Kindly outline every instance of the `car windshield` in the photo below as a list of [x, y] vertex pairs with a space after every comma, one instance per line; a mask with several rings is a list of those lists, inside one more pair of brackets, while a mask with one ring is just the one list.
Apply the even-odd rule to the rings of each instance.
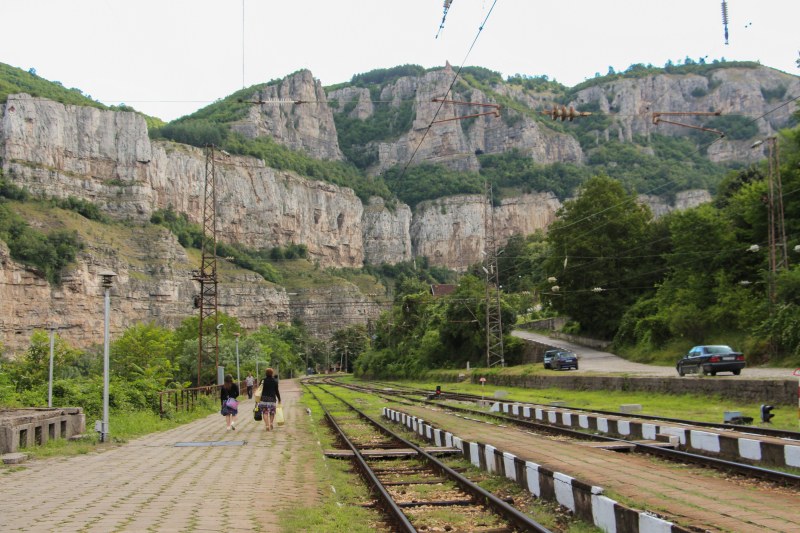
[[714, 346], [707, 346], [706, 349], [708, 353], [714, 354], [718, 354], [729, 353], [733, 351], [729, 346], [723, 345], [718, 345]]

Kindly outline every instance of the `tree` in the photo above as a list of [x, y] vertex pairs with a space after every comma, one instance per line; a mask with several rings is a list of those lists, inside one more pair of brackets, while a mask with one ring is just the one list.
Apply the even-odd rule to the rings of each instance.
[[[636, 300], [644, 277], [650, 267], [648, 261], [640, 256], [648, 237], [648, 223], [651, 218], [649, 209], [637, 203], [635, 196], [625, 191], [619, 182], [605, 176], [594, 176], [582, 187], [577, 198], [566, 202], [559, 212], [559, 218], [551, 227], [548, 234], [548, 243], [553, 253], [545, 263], [549, 277], [556, 277], [556, 282], [543, 284], [543, 289], [550, 294], [550, 302], [556, 309], [577, 321], [584, 332], [606, 338], [612, 337], [626, 308]], [[558, 286], [558, 292], [552, 291], [552, 286]]]
[[121, 337], [111, 343], [110, 354], [111, 372], [124, 379], [133, 379], [145, 375], [152, 377], [160, 383], [165, 386], [175, 378], [175, 370], [172, 359], [175, 349], [176, 340], [172, 331], [150, 322], [146, 324], [137, 324], [124, 331]]

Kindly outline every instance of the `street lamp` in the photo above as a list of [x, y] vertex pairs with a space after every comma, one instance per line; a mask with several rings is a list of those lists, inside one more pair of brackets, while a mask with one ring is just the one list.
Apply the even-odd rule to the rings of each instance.
[[50, 325], [50, 344], [49, 371], [48, 394], [48, 408], [52, 408], [52, 395], [53, 377], [54, 355], [54, 345], [56, 326]]
[[219, 365], [218, 352], [218, 340], [221, 328], [225, 325], [220, 323], [216, 325], [217, 347], [217, 358], [216, 363], [217, 381], [217, 385], [223, 385], [224, 381], [224, 367]]
[[98, 274], [102, 277], [102, 286], [104, 290], [104, 364], [103, 412], [103, 418], [101, 428], [101, 442], [107, 442], [109, 433], [109, 354], [109, 328], [110, 306], [110, 291], [115, 273], [111, 271], [103, 271]]
[[236, 356], [237, 378], [237, 384], [241, 382], [240, 378], [239, 363], [239, 341], [240, 333], [235, 331], [234, 335], [235, 339], [236, 352]]

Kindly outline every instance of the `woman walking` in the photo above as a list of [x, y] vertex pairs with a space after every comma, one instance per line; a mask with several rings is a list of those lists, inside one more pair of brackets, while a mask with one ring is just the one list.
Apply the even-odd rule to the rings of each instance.
[[272, 430], [277, 406], [277, 402], [281, 402], [281, 398], [278, 386], [278, 382], [274, 377], [274, 370], [271, 368], [267, 368], [265, 378], [262, 382], [262, 393], [258, 405], [262, 412], [262, 417], [264, 421], [266, 431]]
[[238, 385], [235, 382], [234, 384], [232, 374], [225, 375], [224, 383], [221, 387], [220, 397], [222, 406], [221, 413], [226, 419], [227, 425], [227, 429], [235, 430], [236, 419], [238, 412], [238, 402], [236, 399], [240, 393]]

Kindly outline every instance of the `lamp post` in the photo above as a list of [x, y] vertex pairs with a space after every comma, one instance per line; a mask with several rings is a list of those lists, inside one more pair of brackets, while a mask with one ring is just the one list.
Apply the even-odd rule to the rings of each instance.
[[48, 408], [52, 408], [52, 395], [53, 377], [54, 355], [54, 340], [56, 328], [55, 326], [50, 326], [50, 343], [49, 366], [49, 371], [48, 394]]
[[[215, 364], [216, 368], [217, 378], [217, 385], [223, 385], [224, 381], [224, 367], [219, 365], [218, 350], [218, 341], [217, 339], [217, 356]], [[218, 340], [220, 329], [225, 325], [221, 323], [216, 325], [216, 334]]]
[[105, 295], [104, 302], [104, 375], [103, 402], [103, 418], [101, 428], [101, 442], [107, 442], [109, 433], [109, 340], [110, 295], [110, 291], [115, 273], [111, 271], [102, 271], [100, 274]]
[[240, 378], [239, 361], [239, 341], [240, 333], [235, 331], [234, 335], [235, 339], [236, 353], [236, 357], [237, 379], [237, 384], [241, 382]]

